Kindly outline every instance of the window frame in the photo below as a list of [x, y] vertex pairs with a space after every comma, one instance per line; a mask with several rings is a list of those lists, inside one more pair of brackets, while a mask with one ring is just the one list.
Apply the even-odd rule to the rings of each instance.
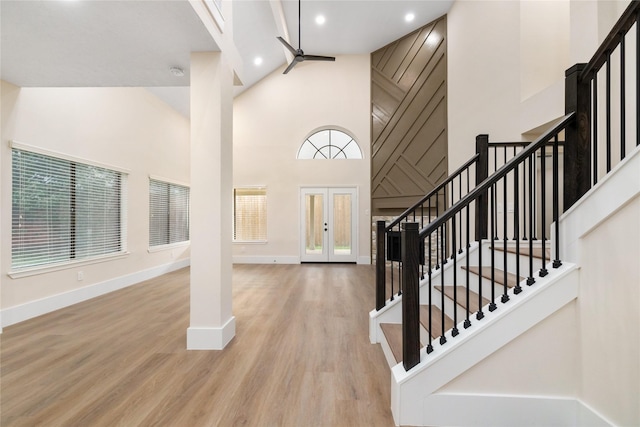
[[[264, 244], [268, 242], [268, 190], [266, 185], [254, 185], [252, 186], [234, 186], [232, 192], [232, 232], [231, 230], [232, 243], [243, 244]], [[252, 240], [244, 239], [236, 239], [236, 205], [237, 207], [236, 198], [236, 190], [264, 190], [264, 239], [256, 239]]]
[[[57, 271], [80, 266], [104, 262], [129, 256], [127, 237], [128, 215], [128, 184], [129, 170], [85, 159], [11, 140], [8, 145], [11, 150], [11, 178], [12, 192], [11, 203], [12, 207], [11, 222], [11, 265], [8, 276], [14, 279]], [[14, 262], [14, 207], [13, 188], [16, 180], [13, 159], [15, 149], [29, 154], [43, 156], [55, 161], [67, 162], [69, 166], [69, 178], [71, 183], [76, 178], [71, 176], [77, 169], [85, 167], [93, 167], [117, 174], [118, 185], [118, 220], [117, 229], [119, 237], [116, 244], [119, 249], [114, 251], [78, 257], [75, 249], [79, 240], [76, 229], [72, 229], [74, 222], [70, 220], [68, 232], [69, 238], [69, 257], [63, 260], [39, 263], [34, 265], [16, 266]], [[69, 188], [69, 210], [77, 208], [76, 188]], [[77, 218], [77, 212], [72, 215]]]
[[[148, 252], [151, 253], [178, 247], [190, 245], [191, 230], [190, 211], [190, 204], [191, 198], [190, 185], [185, 183], [153, 175], [149, 175], [148, 184], [149, 203], [148, 222], [148, 232], [149, 232], [147, 241], [148, 245]], [[151, 224], [151, 217], [152, 213], [151, 204], [151, 189], [152, 181], [162, 184], [166, 184], [168, 193], [167, 202], [167, 234], [169, 242], [152, 245]], [[187, 196], [186, 217], [187, 221], [186, 226], [186, 230], [188, 238], [185, 240], [171, 242], [171, 228], [172, 224], [171, 217], [171, 191], [172, 187], [181, 187], [187, 189]]]
[[[307, 136], [299, 147], [296, 156], [296, 160], [364, 160], [364, 154], [360, 145], [355, 138], [348, 131], [334, 127], [326, 127], [315, 130]], [[351, 139], [342, 147], [332, 143], [332, 132], [336, 132]], [[328, 131], [327, 144], [320, 146], [312, 140], [315, 136]], [[356, 147], [359, 157], [347, 157], [346, 148], [352, 144]], [[315, 150], [311, 157], [301, 157], [301, 153], [307, 150], [308, 145], [312, 147], [309, 151]], [[339, 153], [343, 153], [344, 157], [338, 157]], [[335, 149], [336, 155], [332, 154], [332, 149]]]

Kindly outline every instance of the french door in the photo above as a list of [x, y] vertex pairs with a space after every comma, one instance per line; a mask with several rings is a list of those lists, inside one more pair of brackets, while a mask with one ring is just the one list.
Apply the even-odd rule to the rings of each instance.
[[300, 200], [301, 206], [301, 262], [357, 262], [357, 195], [356, 188], [302, 188]]

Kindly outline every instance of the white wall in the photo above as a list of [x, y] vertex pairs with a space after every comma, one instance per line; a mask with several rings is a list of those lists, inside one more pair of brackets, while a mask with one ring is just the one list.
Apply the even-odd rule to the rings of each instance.
[[[640, 257], [640, 201], [636, 197], [624, 202], [621, 209], [580, 238], [569, 260], [580, 265], [580, 294], [575, 305], [568, 306], [448, 385], [445, 391], [517, 394], [526, 393], [557, 396], [572, 395], [617, 425], [638, 425], [640, 421], [638, 398], [640, 394], [640, 313], [638, 287], [640, 272], [637, 261]], [[577, 62], [587, 62], [628, 4], [628, 1], [570, 1], [566, 12], [567, 2], [523, 2], [457, 1], [448, 15], [449, 47], [449, 117], [450, 171], [472, 156], [476, 133], [489, 133], [490, 140], [517, 139], [521, 134], [564, 113], [564, 70]], [[565, 40], [547, 49], [538, 49], [533, 41], [521, 39], [535, 34], [532, 20], [539, 19], [526, 11], [554, 8], [568, 21], [568, 48]], [[558, 75], [558, 81], [545, 88], [545, 84], [552, 82], [554, 74], [547, 68], [539, 75], [523, 68], [538, 60], [545, 60], [545, 54]], [[580, 218], [599, 207], [611, 206], [611, 201], [606, 196], [592, 207], [574, 211], [573, 215]], [[510, 360], [527, 370], [520, 370], [508, 364]], [[551, 29], [560, 27], [555, 17]]]
[[475, 135], [488, 133], [491, 141], [509, 141], [518, 140], [520, 136], [518, 111], [521, 97], [520, 92], [520, 7], [519, 2], [497, 1], [456, 1], [447, 15], [448, 47], [448, 106], [449, 170], [453, 171], [475, 153]]
[[636, 198], [596, 229], [588, 233], [581, 239], [580, 274], [581, 285], [579, 298], [580, 342], [582, 373], [581, 396], [583, 400], [607, 416], [617, 425], [640, 425], [640, 263], [640, 198]]
[[[300, 186], [353, 186], [358, 188], [359, 205], [358, 210], [358, 262], [369, 262], [371, 232], [370, 213], [370, 59], [368, 55], [338, 56], [335, 62], [310, 62], [299, 64], [287, 75], [282, 74], [282, 69], [276, 71], [235, 99], [234, 106], [234, 186], [267, 186], [267, 244], [234, 244], [234, 262], [275, 262], [292, 263], [299, 262], [300, 250], [300, 226], [299, 200]], [[355, 137], [364, 155], [363, 160], [297, 160], [296, 155], [300, 146], [312, 132], [323, 127], [335, 127], [346, 131]]]
[[[5, 325], [15, 321], [15, 309], [59, 295], [88, 295], [85, 291], [93, 285], [118, 282], [120, 285], [128, 281], [143, 278], [146, 274], [158, 274], [173, 265], [188, 263], [189, 251], [188, 245], [152, 253], [148, 253], [148, 182], [149, 174], [189, 184], [189, 121], [144, 89], [140, 88], [20, 88], [2, 81], [1, 186], [1, 225], [0, 254], [2, 269], [0, 273], [3, 320]], [[13, 279], [7, 275], [11, 265], [11, 153], [8, 140], [16, 140], [22, 143], [128, 170], [128, 256], [122, 259], [68, 268], [48, 273]], [[78, 271], [83, 271], [84, 279], [78, 282]]]

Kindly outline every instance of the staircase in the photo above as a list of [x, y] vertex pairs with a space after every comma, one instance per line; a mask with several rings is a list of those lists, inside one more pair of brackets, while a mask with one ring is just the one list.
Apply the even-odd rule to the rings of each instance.
[[[457, 256], [456, 267], [449, 261], [442, 269], [434, 270], [430, 277], [425, 277], [420, 284], [420, 341], [423, 347], [439, 344], [439, 338], [448, 334], [456, 325], [459, 333], [476, 321], [479, 311], [484, 317], [496, 310], [499, 304], [507, 305], [513, 299], [516, 286], [522, 291], [529, 288], [526, 277], [516, 277], [519, 262], [521, 271], [530, 262], [528, 242], [521, 241], [522, 246], [527, 245], [517, 257], [516, 252], [516, 242], [508, 242], [506, 249], [502, 246], [491, 248], [490, 242], [482, 241], [482, 248], [485, 258], [491, 258], [491, 251], [497, 261], [492, 284], [490, 267], [481, 267], [477, 264], [480, 245], [476, 244]], [[401, 306], [402, 296], [399, 296], [381, 311], [371, 311], [371, 341], [381, 343], [386, 358], [391, 368], [402, 361], [402, 341]], [[533, 264], [539, 267], [542, 262], [542, 250], [540, 242], [536, 242], [532, 254]], [[453, 268], [457, 268], [457, 275], [465, 280], [452, 285]], [[552, 276], [546, 275], [546, 282], [552, 282], [565, 273], [566, 269]], [[550, 257], [549, 245], [545, 245], [546, 259]], [[492, 294], [497, 302], [495, 308], [490, 304]], [[470, 258], [470, 267], [466, 267], [466, 257]], [[527, 297], [525, 292], [517, 298]], [[505, 299], [505, 281], [507, 290]]]
[[[406, 372], [402, 363], [402, 294], [382, 310], [370, 312], [371, 341], [380, 343], [392, 373], [392, 408], [397, 425], [438, 425], [432, 417], [425, 417], [422, 408], [435, 398], [440, 408], [444, 404], [439, 389], [548, 317], [576, 298], [578, 290], [578, 276], [576, 267], [570, 263], [553, 270], [551, 262], [546, 268], [552, 272], [541, 278], [536, 271], [533, 285], [527, 285], [527, 277], [515, 278], [519, 262], [521, 273], [532, 259], [537, 268], [541, 268], [543, 248], [540, 242], [535, 243], [531, 252], [526, 248], [516, 257], [516, 242], [509, 241], [506, 248], [492, 246], [491, 241], [484, 240], [457, 255], [455, 264], [450, 260], [442, 267], [420, 281], [420, 363]], [[496, 307], [491, 306], [492, 296], [491, 269], [477, 264], [479, 258], [490, 259], [493, 251], [494, 260], [501, 259], [493, 274], [493, 298]], [[549, 420], [529, 414], [530, 420], [538, 420], [539, 425], [548, 424]], [[457, 276], [464, 279], [454, 286], [451, 282], [455, 267]], [[448, 414], [456, 413], [454, 400]], [[507, 298], [503, 298], [506, 276]], [[529, 241], [517, 242], [528, 247]], [[522, 290], [515, 295], [517, 286]], [[458, 332], [454, 339], [454, 326]], [[429, 345], [433, 349], [427, 354]], [[548, 259], [549, 248], [545, 250]], [[429, 315], [432, 320], [429, 327]], [[506, 255], [507, 263], [503, 264]], [[469, 257], [469, 268], [466, 261]]]
[[[388, 225], [381, 221], [377, 223], [376, 252], [376, 309], [370, 312], [370, 342], [380, 343], [391, 370], [391, 405], [396, 425], [611, 425], [607, 419], [578, 399], [575, 389], [561, 391], [562, 396], [548, 395], [553, 386], [535, 387], [539, 380], [527, 375], [527, 364], [534, 366], [531, 372], [560, 377], [578, 361], [547, 356], [557, 347], [560, 355], [582, 354], [576, 337], [562, 330], [599, 312], [592, 308], [609, 302], [600, 296], [613, 293], [613, 289], [600, 287], [585, 296], [592, 299], [579, 317], [581, 270], [571, 262], [581, 259], [581, 240], [626, 208], [638, 197], [637, 174], [640, 157], [640, 116], [636, 115], [633, 122], [624, 114], [612, 118], [612, 97], [623, 106], [633, 103], [640, 108], [640, 89], [634, 95], [625, 90], [626, 69], [623, 65], [619, 85], [610, 85], [610, 68], [614, 50], [621, 65], [625, 63], [624, 41], [632, 27], [640, 46], [640, 2], [633, 0], [588, 64], [579, 64], [567, 70], [565, 82], [565, 115], [532, 143], [489, 143], [487, 134], [476, 137], [476, 155], [423, 198]], [[592, 288], [603, 281], [599, 263], [590, 270], [598, 271], [598, 278], [586, 280]], [[640, 53], [637, 49], [633, 74], [639, 88], [638, 69]], [[620, 133], [616, 135], [610, 121], [619, 120]], [[606, 137], [600, 139], [597, 129], [605, 129]], [[598, 80], [607, 80], [606, 88], [598, 87]], [[604, 191], [612, 192], [613, 196], [597, 196]], [[581, 331], [575, 324], [566, 331]], [[612, 140], [620, 145], [612, 151]], [[582, 339], [593, 340], [583, 332]], [[573, 385], [580, 379], [567, 379]], [[475, 175], [475, 187], [469, 185]]]

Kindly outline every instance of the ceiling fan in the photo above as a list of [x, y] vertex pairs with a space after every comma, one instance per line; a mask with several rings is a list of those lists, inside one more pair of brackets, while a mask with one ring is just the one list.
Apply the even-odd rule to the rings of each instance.
[[300, 17], [300, 5], [301, 1], [299, 0], [298, 3], [298, 37], [299, 35], [298, 44], [298, 49], [293, 48], [289, 43], [279, 36], [277, 38], [291, 53], [294, 57], [292, 61], [284, 71], [283, 74], [287, 74], [297, 63], [302, 62], [307, 60], [318, 61], [335, 61], [335, 57], [312, 55], [305, 55], [301, 48], [301, 44], [300, 40], [301, 36], [300, 25], [301, 18]]

